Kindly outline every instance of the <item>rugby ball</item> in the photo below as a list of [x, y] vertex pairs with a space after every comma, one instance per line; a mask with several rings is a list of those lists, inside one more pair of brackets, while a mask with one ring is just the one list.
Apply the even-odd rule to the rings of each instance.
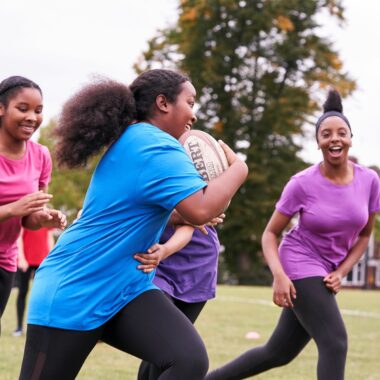
[[195, 167], [205, 181], [209, 181], [221, 175], [228, 167], [228, 161], [222, 148], [216, 140], [210, 135], [205, 132], [198, 130], [189, 130], [182, 135], [179, 139], [179, 141], [184, 147], [187, 153], [193, 162]]

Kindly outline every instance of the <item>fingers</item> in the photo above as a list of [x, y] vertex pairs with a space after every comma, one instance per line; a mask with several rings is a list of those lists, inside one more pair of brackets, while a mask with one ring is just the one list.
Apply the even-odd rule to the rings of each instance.
[[63, 230], [66, 227], [67, 223], [66, 215], [60, 211], [59, 210], [51, 209], [46, 209], [46, 208], [42, 211], [44, 212], [39, 215], [39, 218], [41, 226], [46, 227], [58, 228]]
[[216, 217], [214, 218], [205, 225], [211, 226], [215, 226], [219, 224], [223, 223], [224, 219], [219, 217]]
[[62, 229], [63, 229], [66, 227], [67, 223], [66, 215], [60, 211], [58, 210], [48, 210], [49, 213], [52, 218], [56, 224], [56, 227]]
[[285, 296], [277, 298], [274, 301], [275, 304], [280, 307], [292, 307], [294, 306], [290, 298], [291, 297]]
[[31, 202], [37, 204], [45, 204], [49, 202], [53, 197], [51, 194], [46, 193], [42, 191], [40, 191], [35, 193], [29, 194], [22, 198], [20, 199], [23, 199], [29, 202]]
[[149, 248], [147, 252], [148, 254], [152, 254], [156, 252], [160, 249], [160, 245], [156, 243], [157, 244], [155, 244]]
[[156, 269], [156, 267], [151, 267], [147, 266], [141, 267], [143, 266], [137, 268], [141, 270], [145, 273], [150, 273]]
[[11, 215], [16, 216], [26, 216], [34, 212], [37, 212], [43, 210], [44, 206], [52, 199], [52, 195], [40, 191], [33, 193], [29, 194], [10, 204]]
[[145, 264], [143, 265], [138, 265], [137, 268], [138, 269], [144, 272], [145, 273], [149, 273], [156, 269], [157, 267], [157, 265], [149, 264]]
[[200, 226], [193, 226], [196, 228], [202, 233], [205, 235], [208, 235], [208, 232], [206, 228], [206, 225], [202, 225]]
[[233, 163], [237, 158], [237, 156], [233, 150], [225, 143], [221, 140], [218, 140], [219, 145], [221, 146], [225, 154], [229, 165], [232, 165]]
[[339, 282], [334, 282], [330, 283], [325, 283], [326, 287], [331, 291], [336, 294], [337, 293], [339, 292], [341, 287], [341, 283]]
[[287, 307], [291, 308], [294, 307], [293, 301], [296, 297], [292, 295], [294, 294], [295, 296], [295, 288], [294, 291], [292, 289], [290, 293], [283, 292], [279, 293], [274, 293], [273, 297], [273, 301], [277, 306], [282, 307]]
[[157, 267], [160, 262], [159, 256], [155, 254], [147, 253], [148, 254], [141, 253], [139, 253], [134, 255], [134, 257], [141, 265], [136, 266], [138, 267], [136, 268], [145, 272], [149, 272], [153, 270]]
[[157, 257], [149, 253], [136, 253], [134, 257], [136, 260], [142, 264], [149, 264], [158, 261]]
[[330, 290], [335, 293], [337, 293], [339, 292], [341, 288], [341, 284], [342, 276], [336, 272], [331, 272], [333, 273], [328, 274], [324, 279], [325, 286]]
[[41, 193], [35, 193], [37, 194], [32, 194], [25, 199], [20, 200], [22, 201], [20, 206], [24, 208], [27, 213], [30, 213], [43, 210], [46, 205], [52, 198], [53, 197], [49, 194]]
[[277, 306], [282, 307], [287, 307], [291, 308], [294, 307], [293, 300], [292, 302], [292, 298], [289, 293], [285, 294], [278, 295], [274, 298], [274, 302]]
[[296, 297], [296, 290], [293, 284], [291, 284], [290, 291], [291, 297], [292, 299], [296, 299], [297, 295]]
[[219, 224], [223, 223], [226, 215], [223, 213], [218, 216], [212, 219], [207, 223], [205, 224], [208, 226], [217, 226]]
[[67, 216], [60, 211], [58, 210], [49, 210], [49, 213], [52, 217], [54, 219], [61, 225], [63, 225], [65, 226], [67, 222], [66, 217]]

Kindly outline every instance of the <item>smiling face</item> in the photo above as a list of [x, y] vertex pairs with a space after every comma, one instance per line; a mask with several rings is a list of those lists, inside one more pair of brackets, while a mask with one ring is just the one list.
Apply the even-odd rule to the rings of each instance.
[[170, 134], [177, 139], [187, 130], [191, 129], [193, 124], [197, 121], [194, 111], [194, 108], [196, 95], [196, 91], [193, 85], [188, 81], [186, 81], [181, 85], [182, 89], [173, 103], [168, 103], [168, 110], [165, 131]]
[[34, 88], [23, 88], [10, 98], [7, 106], [1, 103], [0, 104], [0, 118], [1, 122], [0, 127], [0, 133], [13, 140], [18, 141], [24, 141], [30, 139], [35, 131], [38, 129], [42, 122], [43, 118], [42, 113], [43, 107], [42, 100], [42, 96], [39, 90]]
[[348, 161], [348, 152], [352, 144], [351, 135], [351, 131], [345, 121], [339, 117], [335, 116], [332, 116], [325, 119], [320, 126], [317, 135], [318, 146], [322, 151], [325, 162], [331, 165], [340, 165]]

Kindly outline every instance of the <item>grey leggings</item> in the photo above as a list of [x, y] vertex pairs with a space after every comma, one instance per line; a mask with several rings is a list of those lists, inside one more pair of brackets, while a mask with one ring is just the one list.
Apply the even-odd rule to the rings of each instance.
[[319, 380], [343, 380], [347, 349], [347, 337], [345, 327], [334, 296], [326, 287], [322, 277], [312, 277], [304, 279], [293, 281], [297, 291], [297, 298], [294, 302], [294, 309], [283, 309], [276, 327], [271, 337], [265, 345], [249, 350], [234, 360], [208, 374], [205, 380], [236, 380], [246, 378], [288, 363], [297, 356], [311, 339], [316, 342], [319, 356], [318, 360], [317, 373]]

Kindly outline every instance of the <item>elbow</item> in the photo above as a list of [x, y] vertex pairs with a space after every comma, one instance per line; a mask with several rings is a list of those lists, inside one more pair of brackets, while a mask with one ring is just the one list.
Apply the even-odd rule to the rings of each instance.
[[22, 216], [21, 222], [21, 226], [26, 229], [33, 230], [37, 230], [42, 227], [34, 222], [31, 217], [32, 216], [28, 215], [23, 217]]
[[214, 216], [212, 215], [204, 209], [200, 208], [199, 209], [195, 208], [190, 214], [185, 217], [186, 221], [194, 225], [201, 225], [205, 224], [211, 220]]

